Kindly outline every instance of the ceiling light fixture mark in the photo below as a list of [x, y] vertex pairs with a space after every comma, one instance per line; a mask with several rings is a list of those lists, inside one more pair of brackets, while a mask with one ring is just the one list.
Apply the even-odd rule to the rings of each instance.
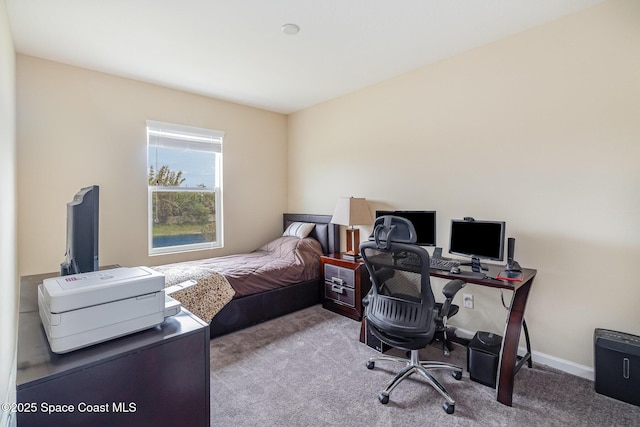
[[299, 26], [295, 24], [287, 23], [289, 24], [284, 24], [281, 28], [282, 32], [285, 34], [289, 35], [293, 35], [297, 34], [300, 30]]

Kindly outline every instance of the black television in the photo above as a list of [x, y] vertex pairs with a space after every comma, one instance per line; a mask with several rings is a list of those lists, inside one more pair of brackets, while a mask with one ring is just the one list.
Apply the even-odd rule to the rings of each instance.
[[475, 220], [471, 218], [467, 218], [462, 220], [454, 219], [451, 222], [450, 235], [450, 242], [449, 253], [472, 258], [472, 264], [474, 272], [480, 265], [480, 259], [500, 261], [504, 260], [504, 253], [505, 233], [506, 223], [503, 221], [491, 221]]
[[408, 219], [413, 225], [416, 231], [417, 239], [416, 244], [422, 246], [436, 246], [436, 211], [404, 210], [376, 210], [376, 218], [381, 216], [392, 215], [402, 217]]
[[67, 226], [65, 259], [60, 268], [62, 276], [94, 271], [98, 271], [98, 239], [99, 217], [99, 186], [95, 185], [88, 187], [82, 188], [67, 205]]

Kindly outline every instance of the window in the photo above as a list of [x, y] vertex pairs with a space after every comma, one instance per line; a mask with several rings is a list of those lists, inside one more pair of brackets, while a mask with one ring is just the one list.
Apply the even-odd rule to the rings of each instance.
[[147, 152], [149, 231], [149, 255], [222, 247], [221, 197], [222, 185], [222, 144], [224, 132], [151, 121], [147, 121]]

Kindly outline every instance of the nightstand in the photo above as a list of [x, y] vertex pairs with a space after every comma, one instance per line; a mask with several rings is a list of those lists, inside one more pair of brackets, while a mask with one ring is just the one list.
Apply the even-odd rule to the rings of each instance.
[[359, 321], [362, 319], [363, 314], [362, 299], [370, 290], [371, 284], [368, 272], [361, 258], [356, 260], [348, 258], [342, 253], [337, 253], [321, 257], [321, 270], [323, 274], [324, 281], [322, 299], [323, 297], [323, 307], [335, 312]]

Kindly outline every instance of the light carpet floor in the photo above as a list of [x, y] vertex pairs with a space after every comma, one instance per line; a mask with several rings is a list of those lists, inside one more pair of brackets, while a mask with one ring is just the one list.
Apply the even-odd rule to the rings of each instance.
[[[318, 305], [253, 327], [211, 340], [211, 426], [420, 426], [427, 425], [462, 426], [640, 426], [640, 408], [596, 393], [591, 381], [564, 373], [535, 363], [532, 369], [524, 367], [516, 376], [512, 408], [495, 401], [495, 390], [470, 380], [466, 368], [466, 349], [457, 345], [448, 361], [465, 368], [462, 380], [457, 381], [447, 372], [437, 372], [436, 376], [456, 400], [455, 413], [449, 416], [442, 408], [443, 398], [422, 379], [416, 376], [404, 381], [391, 393], [390, 402], [383, 406], [376, 397], [400, 366], [396, 364], [379, 362], [373, 371], [364, 367], [367, 358], [377, 354], [375, 350], [359, 342], [360, 323], [324, 309]], [[431, 346], [421, 352], [422, 359], [445, 360], [440, 347]]]

